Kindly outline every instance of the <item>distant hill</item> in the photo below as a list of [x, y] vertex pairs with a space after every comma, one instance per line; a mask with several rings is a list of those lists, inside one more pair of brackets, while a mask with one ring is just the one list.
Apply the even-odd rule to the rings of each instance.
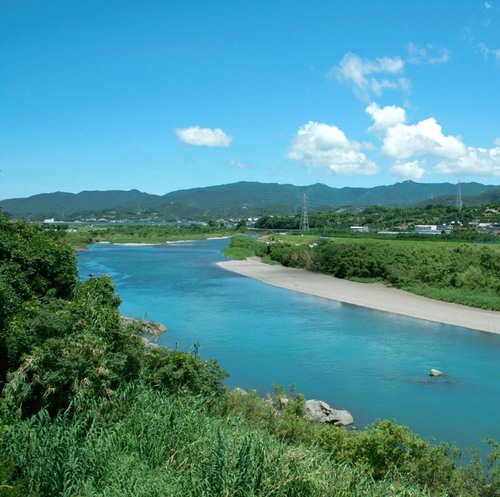
[[64, 219], [78, 215], [85, 215], [94, 216], [106, 211], [117, 209], [136, 212], [142, 208], [157, 208], [161, 203], [161, 196], [152, 195], [135, 190], [127, 191], [111, 190], [113, 191], [84, 191], [77, 194], [60, 192], [40, 194], [24, 198], [18, 198], [6, 200], [0, 202], [3, 212], [8, 214], [15, 218], [39, 219], [51, 218]]
[[[364, 207], [372, 205], [405, 207], [420, 204], [437, 204], [456, 205], [457, 185], [449, 183], [420, 183], [405, 181], [394, 185], [369, 188], [333, 188], [320, 183], [307, 186], [296, 186], [288, 184], [245, 182], [175, 191], [162, 196], [145, 193], [137, 190], [123, 191], [84, 191], [78, 194], [58, 192], [35, 195], [30, 197], [4, 200], [0, 202], [2, 210], [11, 217], [38, 220], [53, 218], [60, 220], [91, 219], [146, 219], [169, 220], [190, 219], [195, 220], [234, 217], [254, 217], [264, 214], [293, 214], [300, 211], [304, 194], [307, 198], [308, 209], [312, 211]], [[461, 183], [462, 198], [465, 204], [487, 203], [497, 201], [500, 196], [500, 186], [471, 183]]]
[[[464, 205], [475, 206], [493, 204], [498, 204], [500, 201], [500, 187], [496, 187], [496, 189], [488, 190], [475, 194], [463, 196]], [[417, 203], [416, 206], [422, 206], [432, 204], [450, 206], [455, 206], [457, 202], [457, 194], [453, 195], [445, 195], [436, 197], [432, 199]]]

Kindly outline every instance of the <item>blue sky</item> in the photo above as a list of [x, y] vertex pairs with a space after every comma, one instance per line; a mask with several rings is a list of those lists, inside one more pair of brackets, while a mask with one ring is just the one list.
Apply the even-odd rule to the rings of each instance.
[[246, 181], [369, 187], [411, 179], [423, 183], [469, 181], [500, 185], [500, 1], [421, 0], [417, 1], [368, 0], [251, 0], [140, 0], [1, 0], [0, 13], [0, 200], [58, 191], [133, 189], [159, 194], [181, 189]]

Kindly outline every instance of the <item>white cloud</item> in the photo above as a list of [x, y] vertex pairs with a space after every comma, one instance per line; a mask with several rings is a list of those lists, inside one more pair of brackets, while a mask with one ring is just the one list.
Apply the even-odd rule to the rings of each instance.
[[492, 4], [489, 2], [485, 2], [484, 5], [485, 9], [488, 10], [492, 8]]
[[489, 149], [468, 147], [466, 153], [455, 161], [445, 160], [440, 162], [436, 168], [438, 172], [445, 174], [449, 174], [457, 176], [470, 175], [491, 176], [500, 177], [500, 147]]
[[357, 54], [350, 52], [346, 53], [340, 61], [338, 65], [332, 68], [329, 73], [340, 81], [351, 85], [357, 97], [367, 102], [372, 96], [380, 97], [385, 90], [401, 91], [407, 95], [410, 91], [410, 80], [403, 75], [406, 63], [415, 64], [435, 64], [447, 62], [450, 56], [450, 49], [429, 44], [422, 46], [410, 42], [407, 46], [408, 57], [406, 61], [400, 57], [390, 57], [386, 56], [373, 59], [363, 59]]
[[500, 147], [500, 137], [499, 137], [495, 139], [494, 142], [495, 145]]
[[379, 171], [379, 167], [373, 162], [368, 159], [364, 153], [360, 151], [362, 145], [355, 141], [350, 141], [338, 127], [316, 122], [309, 122], [299, 129], [294, 139], [293, 145], [287, 157], [303, 162], [310, 167], [319, 167], [324, 168], [330, 172], [341, 175], [359, 174], [366, 175], [373, 174]]
[[181, 143], [185, 145], [212, 147], [228, 147], [232, 141], [232, 137], [227, 135], [219, 128], [214, 129], [206, 128], [202, 128], [198, 126], [186, 128], [179, 128], [175, 129], [175, 133], [178, 137]]
[[484, 58], [487, 59], [491, 56], [492, 56], [498, 61], [500, 61], [500, 48], [490, 48], [486, 43], [482, 42], [477, 44], [477, 46], [479, 49]]
[[242, 162], [237, 161], [235, 160], [231, 160], [229, 164], [230, 167], [236, 169], [245, 169], [249, 167], [250, 167], [249, 164]]
[[443, 135], [441, 127], [433, 117], [421, 121], [414, 125], [409, 125], [400, 123], [386, 130], [386, 134], [383, 142], [382, 151], [387, 157], [398, 159], [407, 159], [417, 156], [426, 156], [443, 157], [452, 159], [456, 159], [465, 153], [465, 147], [459, 138]]
[[410, 179], [416, 181], [420, 180], [425, 174], [425, 169], [418, 160], [408, 161], [410, 162], [402, 162], [398, 160], [393, 165], [390, 170], [391, 174], [397, 175], [398, 176], [405, 180]]
[[414, 43], [410, 43], [407, 45], [408, 55], [408, 62], [415, 64], [434, 64], [446, 62], [449, 60], [450, 53], [449, 49], [428, 44], [424, 47], [420, 47]]
[[352, 85], [357, 96], [364, 100], [368, 99], [371, 94], [378, 96], [386, 89], [409, 91], [409, 81], [401, 75], [404, 69], [404, 63], [401, 58], [381, 57], [374, 60], [362, 59], [357, 55], [353, 53], [346, 53], [338, 65], [329, 72], [333, 75], [340, 81], [346, 82]]
[[396, 106], [390, 106], [381, 108], [374, 104], [370, 104], [365, 111], [370, 114], [375, 123], [368, 130], [383, 135], [382, 153], [390, 158], [398, 160], [405, 160], [415, 157], [431, 156], [435, 157], [458, 158], [466, 152], [466, 148], [460, 139], [453, 136], [445, 136], [442, 132], [442, 128], [433, 117], [421, 121], [413, 125], [406, 124], [406, 115], [404, 109]]
[[371, 115], [372, 119], [374, 120], [374, 124], [370, 127], [368, 131], [377, 134], [384, 134], [388, 128], [394, 127], [397, 124], [406, 122], [406, 114], [404, 109], [398, 106], [388, 106], [381, 108], [375, 103], [371, 103], [366, 109], [366, 112]]
[[500, 176], [500, 139], [495, 140], [496, 147], [489, 149], [466, 146], [459, 137], [445, 135], [434, 117], [430, 117], [415, 124], [407, 124], [404, 109], [394, 106], [380, 108], [377, 104], [372, 103], [366, 108], [366, 112], [372, 117], [374, 123], [368, 130], [381, 137], [382, 141], [381, 151], [387, 157], [395, 161], [390, 172], [412, 179], [419, 179], [425, 174], [424, 161], [433, 163], [437, 172], [457, 176], [470, 175], [493, 176]]

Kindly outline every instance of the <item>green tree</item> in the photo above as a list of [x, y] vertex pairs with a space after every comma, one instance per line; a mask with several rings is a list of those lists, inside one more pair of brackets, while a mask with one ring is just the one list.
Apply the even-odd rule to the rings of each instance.
[[78, 280], [75, 253], [70, 247], [60, 243], [38, 229], [23, 222], [13, 222], [0, 215], [0, 390], [5, 383], [11, 356], [8, 349], [8, 333], [9, 323], [25, 303], [30, 300], [48, 297], [68, 298]]

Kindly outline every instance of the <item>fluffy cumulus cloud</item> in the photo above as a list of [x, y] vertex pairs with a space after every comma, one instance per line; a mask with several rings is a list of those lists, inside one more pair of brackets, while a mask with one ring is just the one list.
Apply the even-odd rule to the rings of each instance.
[[438, 163], [436, 169], [440, 172], [446, 174], [459, 175], [475, 175], [500, 177], [500, 147], [496, 147], [491, 149], [468, 147], [466, 153], [456, 160], [450, 160], [446, 159]]
[[421, 121], [416, 124], [406, 124], [406, 114], [403, 108], [395, 106], [390, 106], [382, 108], [375, 104], [370, 104], [365, 111], [370, 114], [374, 122], [369, 130], [383, 136], [382, 153], [391, 159], [404, 160], [414, 157], [425, 156], [443, 157], [455, 159], [464, 155], [466, 148], [459, 138], [444, 135], [441, 127], [433, 117]]
[[404, 61], [400, 58], [383, 57], [372, 60], [364, 59], [353, 53], [346, 53], [338, 65], [331, 70], [331, 75], [335, 76], [338, 80], [352, 85], [357, 96], [363, 99], [368, 99], [371, 95], [380, 96], [384, 90], [388, 89], [397, 90], [408, 92], [409, 88], [409, 81], [402, 75], [404, 68]]
[[421, 180], [425, 173], [425, 169], [421, 163], [417, 160], [410, 161], [404, 162], [397, 160], [393, 165], [390, 170], [391, 174], [398, 176], [404, 179], [410, 179], [416, 181]]
[[370, 160], [366, 156], [361, 150], [361, 144], [348, 139], [342, 130], [335, 126], [314, 122], [309, 122], [299, 129], [294, 139], [292, 147], [286, 157], [300, 161], [311, 167], [319, 167], [336, 174], [343, 175], [361, 174], [366, 175], [373, 174], [379, 171], [378, 166]]
[[186, 145], [208, 147], [228, 147], [232, 141], [232, 137], [224, 133], [224, 131], [219, 128], [214, 129], [206, 128], [202, 128], [198, 126], [186, 128], [179, 128], [175, 129], [175, 133], [182, 144]]
[[366, 112], [372, 117], [374, 124], [369, 128], [370, 132], [380, 137], [382, 141], [381, 153], [394, 161], [391, 172], [407, 179], [420, 179], [426, 172], [424, 165], [428, 162], [434, 164], [437, 172], [458, 176], [463, 175], [479, 175], [500, 176], [500, 146], [490, 149], [476, 148], [466, 146], [459, 137], [445, 135], [435, 118], [431, 117], [413, 124], [408, 124], [404, 109], [395, 106], [381, 107], [373, 103], [366, 108]]
[[386, 106], [382, 108], [375, 103], [371, 103], [366, 109], [366, 112], [371, 115], [374, 123], [369, 129], [370, 132], [377, 135], [384, 135], [387, 130], [401, 123], [406, 123], [406, 113], [404, 109], [398, 106]]
[[423, 156], [444, 157], [450, 159], [457, 159], [465, 154], [466, 148], [459, 138], [452, 136], [446, 136], [442, 133], [442, 129], [435, 119], [431, 117], [412, 125], [401, 123], [387, 129], [384, 139], [382, 149], [383, 154], [394, 159], [407, 159], [417, 156]]

